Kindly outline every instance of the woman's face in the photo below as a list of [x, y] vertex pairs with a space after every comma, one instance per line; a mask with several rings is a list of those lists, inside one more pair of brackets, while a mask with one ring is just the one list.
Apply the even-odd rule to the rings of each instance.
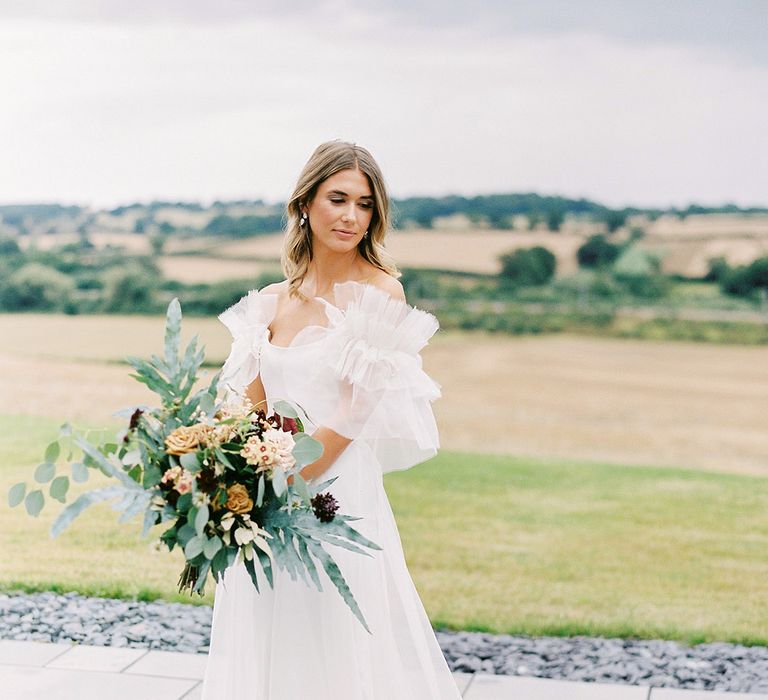
[[367, 177], [357, 169], [345, 169], [334, 174], [321, 183], [311, 203], [301, 211], [307, 211], [309, 224], [313, 233], [313, 248], [319, 244], [340, 252], [354, 249], [360, 242], [372, 219], [375, 201]]

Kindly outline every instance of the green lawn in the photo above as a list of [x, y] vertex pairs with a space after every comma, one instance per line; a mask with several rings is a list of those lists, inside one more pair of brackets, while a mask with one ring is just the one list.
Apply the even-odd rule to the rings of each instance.
[[[662, 637], [692, 642], [722, 640], [765, 644], [768, 636], [768, 480], [669, 468], [630, 467], [611, 464], [556, 462], [444, 452], [431, 462], [385, 478], [411, 572], [432, 621], [438, 627], [530, 634]], [[49, 540], [48, 527], [61, 505], [55, 502], [34, 520], [21, 508], [8, 509], [6, 493], [11, 484], [30, 477], [49, 440], [57, 435], [57, 422], [0, 415], [0, 524], [4, 534], [0, 589], [75, 590], [87, 594], [212, 603], [212, 592], [202, 598], [177, 595], [175, 585], [181, 567], [178, 553], [152, 554], [139, 536], [140, 524], [117, 526], [118, 514], [107, 506], [95, 506], [57, 540]]]

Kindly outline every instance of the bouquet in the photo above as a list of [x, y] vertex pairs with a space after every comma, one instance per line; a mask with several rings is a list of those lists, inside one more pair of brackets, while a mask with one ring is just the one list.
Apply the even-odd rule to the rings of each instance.
[[[83, 493], [60, 512], [51, 528], [51, 537], [57, 537], [85, 508], [100, 501], [113, 501], [112, 508], [122, 512], [121, 523], [143, 513], [143, 538], [155, 524], [171, 523], [155, 544], [171, 551], [178, 545], [186, 562], [179, 579], [179, 590], [202, 595], [208, 575], [221, 582], [225, 569], [241, 561], [258, 592], [257, 566], [272, 588], [275, 567], [322, 590], [317, 566], [318, 562], [364, 628], [369, 629], [353, 595], [326, 545], [336, 545], [367, 556], [381, 548], [348, 524], [360, 518], [338, 513], [338, 504], [332, 494], [322, 491], [333, 483], [336, 477], [315, 485], [303, 480], [299, 471], [322, 455], [322, 444], [304, 432], [299, 407], [281, 399], [275, 402], [272, 416], [244, 399], [217, 402], [218, 372], [207, 386], [192, 393], [205, 355], [196, 335], [180, 354], [181, 306], [175, 298], [167, 309], [164, 356], [152, 355], [151, 360], [126, 358], [135, 371], [131, 376], [160, 396], [160, 407], [132, 407], [116, 414], [129, 420], [113, 442], [93, 444], [67, 424], [61, 426], [59, 438], [48, 446], [42, 463], [35, 469], [34, 480], [47, 485], [50, 497], [65, 504], [71, 477], [56, 473], [62, 445], [69, 449], [69, 469], [73, 482], [87, 482], [90, 469], [97, 469], [117, 483]], [[9, 489], [9, 505], [14, 508], [23, 501], [29, 514], [37, 517], [46, 503], [42, 488], [28, 491], [25, 481]], [[75, 451], [83, 454], [73, 462]]]

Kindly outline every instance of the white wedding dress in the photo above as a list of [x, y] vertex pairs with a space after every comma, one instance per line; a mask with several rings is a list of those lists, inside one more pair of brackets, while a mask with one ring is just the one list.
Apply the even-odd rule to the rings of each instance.
[[210, 647], [201, 700], [460, 700], [461, 696], [408, 571], [397, 527], [383, 484], [383, 473], [406, 469], [435, 455], [440, 442], [431, 403], [441, 395], [440, 386], [423, 371], [419, 352], [438, 328], [437, 318], [371, 285], [352, 281], [334, 285], [334, 304], [318, 296], [312, 303], [322, 304], [326, 324], [304, 327], [287, 347], [270, 344], [268, 327], [276, 313], [277, 295], [254, 290], [219, 316], [234, 336], [232, 350], [222, 372], [221, 385], [238, 394], [260, 373], [270, 410], [278, 398], [297, 404], [306, 412], [305, 431], [311, 433], [322, 424], [353, 440], [318, 481], [339, 477], [328, 489], [339, 502], [339, 512], [363, 517], [351, 525], [383, 548], [366, 556], [338, 547], [329, 547], [356, 599], [371, 632], [367, 632], [342, 599], [322, 567], [318, 566], [323, 592], [278, 570], [271, 589], [258, 565], [259, 593], [241, 563], [230, 568], [216, 586]]

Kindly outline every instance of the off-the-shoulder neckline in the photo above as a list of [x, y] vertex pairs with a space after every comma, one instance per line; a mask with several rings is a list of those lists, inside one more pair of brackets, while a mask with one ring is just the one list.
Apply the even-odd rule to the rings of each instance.
[[[406, 300], [395, 298], [383, 289], [370, 283], [360, 282], [356, 280], [347, 280], [343, 282], [337, 282], [333, 284], [332, 290], [335, 297], [336, 288], [345, 285], [356, 285], [364, 288], [368, 287], [373, 289], [377, 293], [385, 295], [390, 303], [400, 304], [407, 308], [410, 313], [415, 311], [423, 313], [430, 313], [409, 304]], [[313, 342], [298, 345], [294, 345], [294, 341], [307, 329], [311, 327], [315, 327], [330, 330], [333, 325], [332, 319], [328, 317], [329, 324], [325, 326], [321, 326], [317, 324], [308, 324], [298, 331], [293, 337], [288, 345], [283, 346], [273, 344], [270, 339], [272, 334], [269, 328], [269, 323], [267, 323], [264, 333], [264, 341], [271, 348], [282, 350], [291, 349], [295, 347], [304, 347], [308, 345], [312, 345], [324, 339], [321, 338]], [[321, 296], [314, 296], [313, 299], [319, 300], [329, 307], [344, 315], [346, 310], [337, 306]], [[259, 295], [266, 296], [279, 296], [278, 292], [266, 292], [262, 290], [255, 290]], [[326, 316], [328, 316], [328, 311], [326, 308]]]
[[[337, 282], [333, 284], [332, 291], [335, 298], [335, 288], [346, 285], [354, 285], [371, 288], [379, 293], [387, 296], [389, 301], [402, 304], [413, 310], [418, 308], [413, 306], [403, 299], [399, 299], [391, 295], [382, 288], [372, 284], [355, 280], [347, 280], [343, 282]], [[346, 310], [337, 306], [322, 296], [314, 296], [312, 299], [321, 301], [342, 313]], [[256, 290], [257, 294], [264, 296], [279, 296], [278, 292], [266, 292], [262, 290]]]

